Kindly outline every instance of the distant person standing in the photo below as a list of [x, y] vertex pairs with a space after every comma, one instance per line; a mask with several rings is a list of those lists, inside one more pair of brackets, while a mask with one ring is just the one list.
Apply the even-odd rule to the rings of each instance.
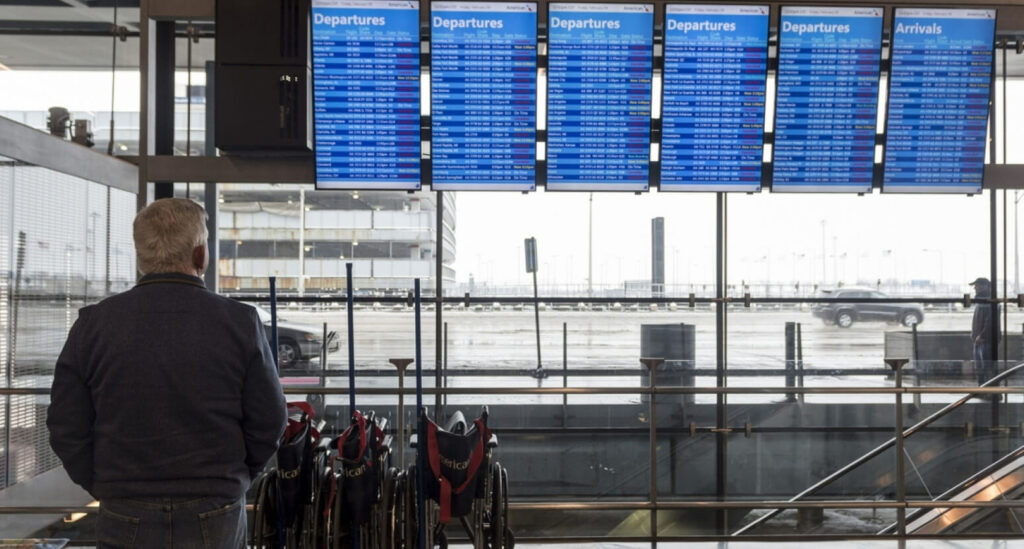
[[207, 291], [201, 278], [208, 264], [206, 214], [201, 206], [189, 200], [168, 198], [156, 201], [137, 214], [133, 227], [139, 273], [144, 274], [133, 289], [81, 309], [56, 364], [47, 421], [51, 445], [71, 478], [101, 502], [96, 528], [98, 548], [199, 548], [238, 549], [246, 545], [246, 518], [244, 494], [276, 449], [286, 422], [285, 401], [263, 327], [254, 308]]
[[996, 375], [996, 363], [994, 359], [994, 351], [1000, 336], [998, 309], [986, 301], [992, 297], [992, 289], [990, 281], [986, 278], [980, 277], [969, 284], [974, 285], [976, 302], [972, 322], [971, 334], [973, 345], [973, 356], [979, 386]]

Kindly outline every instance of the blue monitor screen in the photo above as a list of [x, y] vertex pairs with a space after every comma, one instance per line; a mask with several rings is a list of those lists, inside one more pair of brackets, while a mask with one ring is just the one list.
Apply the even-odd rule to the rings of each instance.
[[431, 6], [431, 38], [432, 188], [436, 190], [534, 190], [536, 182], [536, 49], [537, 5], [531, 2], [433, 2]]
[[769, 17], [769, 6], [670, 5], [666, 6], [660, 190], [729, 191], [759, 192], [761, 186]]
[[906, 192], [981, 192], [982, 185], [996, 15], [994, 10], [978, 9], [900, 9], [895, 10], [884, 172], [883, 191]]
[[318, 189], [394, 189], [415, 190], [420, 188], [420, 170], [419, 7], [417, 1], [341, 0], [313, 0], [312, 46], [316, 184]]
[[585, 4], [551, 3], [549, 7], [549, 30], [547, 185], [548, 190], [648, 190], [649, 180], [653, 30], [653, 4]]
[[772, 191], [813, 191], [870, 192], [872, 187], [876, 129], [883, 9], [867, 7], [795, 7], [783, 6], [780, 27]]

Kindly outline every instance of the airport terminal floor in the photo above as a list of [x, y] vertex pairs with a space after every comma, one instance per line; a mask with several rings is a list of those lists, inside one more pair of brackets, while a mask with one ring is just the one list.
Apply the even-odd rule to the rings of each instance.
[[[198, 470], [241, 450], [210, 441], [207, 408], [176, 405], [220, 383], [244, 331], [272, 394], [259, 405], [239, 405], [239, 428], [272, 416], [283, 391], [288, 428], [265, 447], [267, 464], [232, 463], [245, 502], [189, 514], [186, 530], [223, 546], [244, 513], [248, 547], [387, 549], [439, 548], [948, 549], [1024, 548], [1024, 310], [1019, 219], [1024, 199], [1024, 5], [1020, 2], [698, 2], [651, 0], [604, 2], [396, 0], [0, 0], [0, 547], [102, 547], [163, 531], [140, 518], [180, 513], [195, 500], [144, 501], [141, 508], [84, 490], [96, 471], [148, 466], [146, 487], [183, 480], [157, 477], [181, 465]], [[121, 304], [107, 328], [137, 312], [121, 294], [168, 296], [161, 284], [219, 294], [237, 315], [220, 339], [197, 327], [222, 316], [182, 314], [192, 301], [168, 303], [106, 343], [74, 344], [104, 364], [160, 349], [182, 361], [166, 368], [148, 360], [116, 380], [139, 379], [113, 415], [95, 414], [97, 377], [69, 377], [60, 352], [101, 308]], [[155, 245], [135, 217], [161, 200], [192, 212], [191, 266], [144, 278]], [[114, 455], [60, 452], [60, 444], [95, 438], [150, 441]], [[164, 443], [182, 432], [158, 428], [184, 416], [206, 447], [189, 455]], [[79, 439], [47, 425], [53, 411], [84, 402]], [[151, 426], [137, 424], [157, 407], [165, 413]], [[112, 436], [109, 419], [129, 425]]]

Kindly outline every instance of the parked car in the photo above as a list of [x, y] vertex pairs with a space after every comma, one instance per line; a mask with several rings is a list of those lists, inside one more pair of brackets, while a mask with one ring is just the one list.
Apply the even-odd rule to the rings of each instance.
[[[915, 303], [891, 303], [864, 301], [860, 302], [834, 302], [817, 304], [812, 310], [813, 317], [819, 318], [827, 325], [835, 325], [841, 328], [850, 328], [855, 322], [876, 321], [897, 322], [908, 327], [922, 323], [924, 319], [924, 311], [922, 305]], [[879, 291], [861, 288], [843, 288], [823, 291], [821, 297], [841, 299], [887, 299], [886, 295]]]
[[[320, 356], [322, 346], [323, 330], [321, 326], [309, 325], [290, 322], [279, 315], [277, 324], [278, 328], [278, 364], [281, 369], [292, 368], [304, 362], [308, 362], [310, 358]], [[271, 341], [271, 313], [263, 308], [254, 305], [265, 328], [267, 339]], [[334, 331], [330, 331], [327, 336], [328, 340], [328, 352], [338, 351], [340, 344], [338, 334]]]

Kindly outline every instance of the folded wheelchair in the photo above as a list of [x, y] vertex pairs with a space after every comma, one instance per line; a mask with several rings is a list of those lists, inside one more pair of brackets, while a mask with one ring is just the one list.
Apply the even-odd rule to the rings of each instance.
[[[413, 434], [412, 445], [417, 451], [418, 463], [424, 464], [423, 477], [424, 495], [423, 524], [424, 548], [448, 547], [448, 525], [454, 520], [460, 523], [474, 549], [501, 549], [514, 547], [514, 538], [508, 526], [508, 476], [506, 470], [493, 459], [493, 450], [497, 445], [497, 438], [487, 426], [488, 411], [485, 406], [479, 418], [468, 423], [461, 412], [455, 412], [443, 428], [421, 412], [420, 419], [425, 440], [422, 444]], [[396, 476], [394, 484], [394, 548], [399, 549], [417, 549], [421, 530], [417, 505], [417, 465]]]
[[312, 407], [306, 402], [288, 403], [288, 423], [273, 464], [255, 481], [252, 489], [255, 493], [253, 519], [250, 526], [249, 539], [252, 546], [257, 548], [310, 547], [313, 540], [312, 535], [313, 511], [310, 506], [314, 493], [314, 477], [315, 465], [326, 452], [328, 439], [321, 439], [320, 432], [324, 423], [315, 421]]
[[318, 466], [318, 488], [313, 506], [316, 510], [314, 546], [329, 549], [349, 548], [368, 549], [392, 548], [393, 485], [398, 471], [390, 466], [391, 452], [391, 435], [385, 435], [386, 419], [377, 417], [371, 412], [364, 416], [357, 411], [352, 415], [349, 427], [332, 442], [324, 463]]

